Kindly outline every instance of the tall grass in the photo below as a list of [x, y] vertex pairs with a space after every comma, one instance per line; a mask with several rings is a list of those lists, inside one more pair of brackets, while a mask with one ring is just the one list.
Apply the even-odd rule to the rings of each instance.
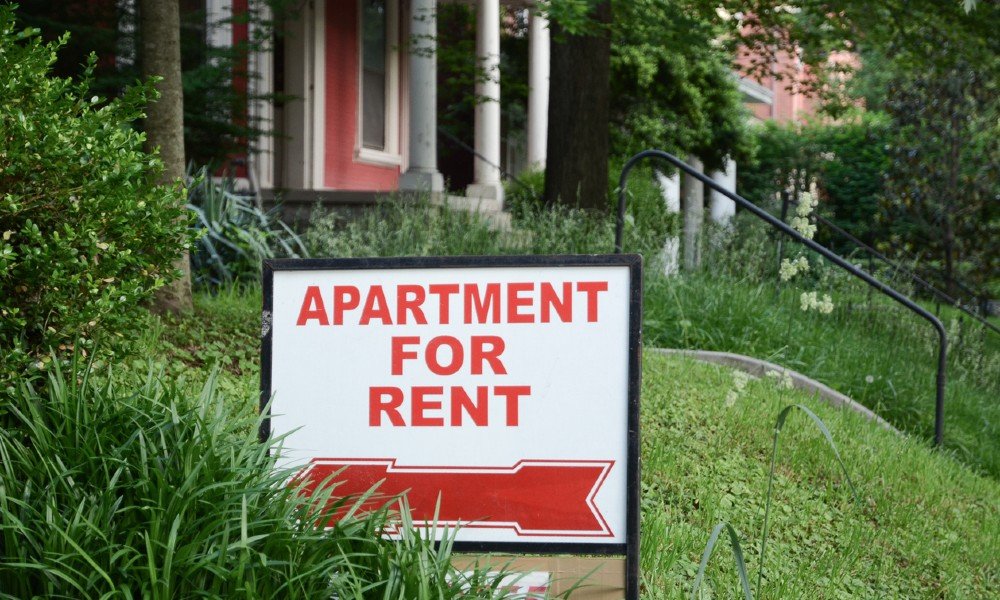
[[[335, 214], [315, 214], [303, 239], [310, 255], [328, 257], [547, 254], [578, 254], [611, 253], [614, 248], [615, 224], [609, 215], [559, 206], [547, 208], [537, 203], [522, 201], [517, 204], [517, 211], [511, 227], [498, 228], [481, 216], [474, 213], [431, 204], [426, 198], [389, 197], [375, 208], [353, 219]], [[625, 226], [625, 244], [629, 251], [656, 256], [667, 233], [677, 227], [677, 218], [665, 214], [658, 192], [648, 176], [637, 178], [637, 182], [645, 184], [630, 192], [630, 207]]]
[[262, 444], [256, 439], [256, 420], [233, 412], [210, 378], [199, 397], [188, 397], [152, 372], [124, 383], [95, 383], [88, 368], [75, 364], [65, 374], [56, 367], [43, 396], [24, 384], [10, 403], [8, 420], [0, 430], [0, 597], [188, 598], [201, 597], [281, 598], [453, 598], [463, 593], [450, 564], [448, 544], [436, 548], [433, 542], [404, 526], [402, 543], [386, 541], [380, 536], [390, 514], [387, 510], [347, 519], [326, 527], [339, 505], [329, 501], [332, 489], [308, 499], [287, 483], [293, 473], [276, 467], [278, 441]]
[[366, 256], [406, 256], [516, 254], [544, 254], [609, 252], [613, 245], [614, 227], [605, 219], [574, 209], [536, 210], [528, 226], [517, 225], [510, 231], [497, 231], [481, 216], [420, 201], [416, 202], [396, 198], [353, 220], [347, 220], [337, 215], [315, 217], [304, 237], [306, 245], [313, 256], [345, 257]]
[[[899, 428], [930, 440], [933, 433], [936, 361], [936, 341], [933, 331], [919, 318], [879, 300], [852, 302], [849, 294], [834, 292], [835, 311], [829, 315], [801, 311], [798, 291], [748, 277], [740, 278], [715, 272], [671, 278], [647, 278], [645, 290], [644, 335], [647, 345], [735, 352], [766, 359], [816, 378], [867, 406]], [[979, 336], [967, 335], [964, 345], [959, 339], [957, 321], [950, 321], [952, 349], [948, 365], [945, 412], [945, 446], [969, 466], [996, 477], [1000, 475], [1000, 376], [1000, 354], [983, 345]]]

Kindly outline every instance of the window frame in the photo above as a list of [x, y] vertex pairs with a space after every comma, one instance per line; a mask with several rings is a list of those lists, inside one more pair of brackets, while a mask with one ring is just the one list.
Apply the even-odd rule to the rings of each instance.
[[357, 76], [358, 85], [357, 96], [355, 150], [354, 154], [357, 161], [382, 166], [402, 166], [399, 136], [400, 108], [400, 74], [399, 37], [399, 0], [383, 0], [386, 6], [385, 57], [385, 112], [384, 116], [385, 146], [383, 150], [379, 150], [365, 147], [363, 138], [364, 104], [364, 10], [362, 3], [371, 0], [356, 0], [357, 12], [357, 43], [358, 47]]

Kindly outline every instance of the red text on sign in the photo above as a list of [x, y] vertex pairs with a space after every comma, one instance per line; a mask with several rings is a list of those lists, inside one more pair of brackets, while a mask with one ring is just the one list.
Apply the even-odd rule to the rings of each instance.
[[[466, 354], [464, 345], [454, 336], [437, 336], [430, 339], [423, 350], [424, 361], [429, 370], [436, 375], [454, 375], [466, 364], [465, 360]], [[471, 375], [480, 375], [484, 373], [484, 364], [488, 364], [494, 374], [507, 374], [506, 369], [499, 357], [505, 349], [505, 343], [499, 336], [487, 335], [472, 335], [469, 341], [469, 366]], [[394, 336], [391, 341], [391, 375], [402, 375], [404, 370], [404, 361], [418, 359], [420, 352], [412, 347], [420, 347], [421, 341], [420, 336]]]
[[586, 322], [597, 322], [600, 314], [600, 293], [608, 291], [608, 281], [579, 281], [556, 284], [548, 282], [529, 282], [445, 284], [403, 284], [394, 286], [372, 285], [364, 289], [351, 285], [334, 285], [329, 296], [318, 286], [307, 286], [296, 322], [296, 326], [317, 325], [323, 326], [352, 324], [363, 325], [429, 325], [428, 311], [436, 309], [437, 317], [433, 324], [450, 324], [454, 319], [466, 324], [522, 324], [560, 322], [569, 323], [574, 321], [574, 302], [578, 306], [582, 304]]
[[509, 427], [519, 426], [520, 400], [531, 395], [531, 386], [477, 386], [474, 399], [462, 386], [450, 386], [446, 403], [445, 388], [441, 386], [416, 386], [406, 389], [394, 386], [374, 386], [369, 388], [369, 427], [378, 427], [389, 425], [400, 427], [461, 427], [467, 416], [470, 423], [479, 426], [490, 425], [490, 399], [501, 399], [504, 403], [504, 424]]

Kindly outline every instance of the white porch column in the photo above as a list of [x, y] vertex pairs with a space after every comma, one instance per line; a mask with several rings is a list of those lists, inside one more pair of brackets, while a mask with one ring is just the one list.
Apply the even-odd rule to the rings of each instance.
[[206, 0], [205, 4], [208, 45], [214, 49], [230, 48], [233, 44], [232, 33], [232, 0]]
[[[704, 213], [704, 186], [701, 181], [694, 177], [685, 173], [682, 178], [681, 191], [683, 199], [683, 236], [684, 240], [683, 255], [683, 263], [685, 270], [690, 271], [698, 269], [701, 264], [701, 247]], [[693, 156], [688, 159], [687, 163], [699, 172], [703, 172], [703, 163]]]
[[[722, 225], [728, 225], [736, 212], [735, 202], [722, 194], [712, 190], [709, 199], [709, 209], [711, 220], [715, 223]], [[736, 164], [734, 160], [727, 158], [724, 170], [712, 172], [710, 176], [717, 183], [730, 192], [736, 192]]]
[[528, 164], [530, 168], [544, 169], [546, 161], [547, 126], [550, 68], [550, 36], [548, 20], [532, 8], [529, 25], [529, 87], [527, 125]]
[[502, 201], [503, 193], [499, 168], [501, 156], [500, 119], [500, 17], [499, 0], [477, 0], [476, 55], [482, 71], [475, 85], [476, 100], [474, 125], [475, 131], [475, 150], [478, 156], [474, 157], [474, 182], [467, 188], [467, 196]]
[[437, 168], [436, 125], [436, 0], [412, 0], [410, 25], [411, 49], [409, 56], [409, 167], [399, 180], [399, 189], [406, 190], [440, 192], [444, 190], [443, 177]]
[[[659, 171], [656, 171], [656, 176], [668, 214], [675, 214], [680, 212], [680, 171], [674, 173], [668, 177]], [[666, 237], [660, 256], [664, 275], [669, 276], [676, 275], [679, 271], [679, 257], [680, 241], [678, 236], [674, 235]]]
[[[260, 188], [274, 188], [275, 132], [274, 100], [258, 98], [252, 101], [249, 110], [251, 122], [263, 131], [259, 137], [255, 148], [251, 148], [248, 163], [248, 175], [256, 178], [256, 182], [251, 180], [251, 189], [259, 194]], [[250, 53], [249, 60], [249, 72], [256, 75], [248, 78], [248, 86], [252, 96], [271, 96], [274, 91], [274, 66], [272, 40], [268, 39], [259, 49]], [[268, 22], [273, 18], [268, 3], [262, 3], [258, 7], [260, 18]], [[249, 27], [250, 40], [259, 35], [259, 29], [252, 24]]]

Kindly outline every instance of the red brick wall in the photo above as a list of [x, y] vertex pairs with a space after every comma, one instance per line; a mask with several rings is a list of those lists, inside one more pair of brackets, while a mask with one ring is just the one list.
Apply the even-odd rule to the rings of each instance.
[[399, 168], [359, 163], [354, 159], [357, 142], [359, 66], [358, 7], [356, 0], [327, 0], [325, 7], [325, 68], [326, 72], [325, 109], [325, 132], [324, 182], [327, 187], [342, 190], [375, 191], [390, 191], [398, 189]]

